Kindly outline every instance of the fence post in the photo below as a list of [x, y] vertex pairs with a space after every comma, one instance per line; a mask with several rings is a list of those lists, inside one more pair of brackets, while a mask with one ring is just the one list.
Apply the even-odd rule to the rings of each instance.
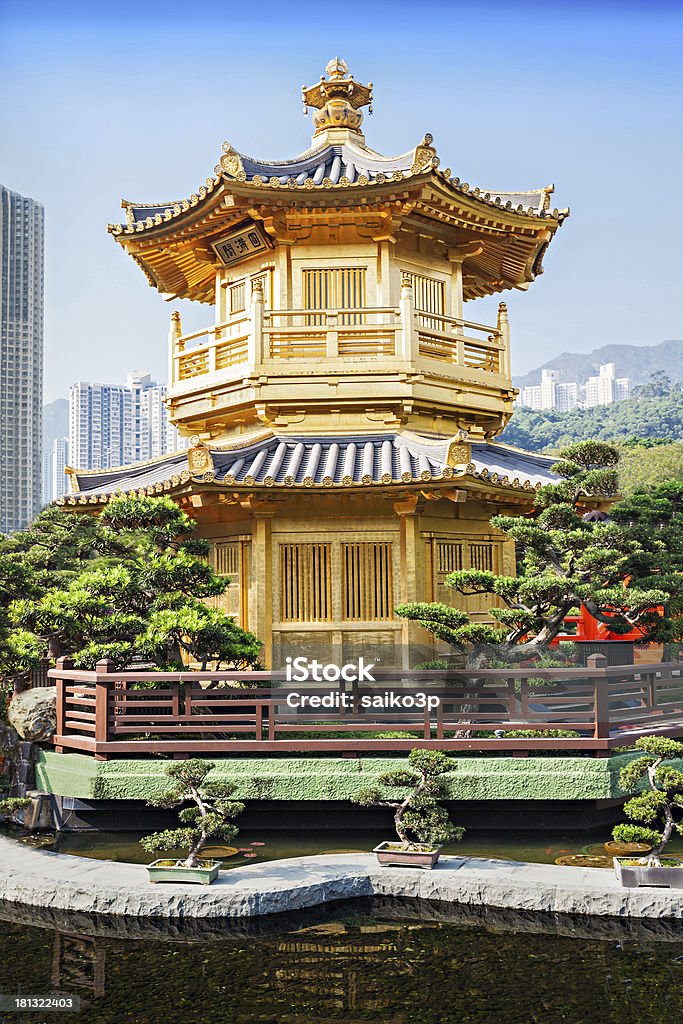
[[[258, 366], [264, 359], [263, 341], [264, 311], [264, 294], [262, 281], [257, 280], [252, 282], [250, 313], [250, 331], [248, 341], [248, 362], [251, 367]], [[271, 354], [266, 352], [267, 357]]]
[[405, 361], [413, 361], [417, 353], [418, 347], [417, 343], [418, 335], [415, 324], [414, 294], [412, 284], [412, 278], [409, 273], [402, 274], [400, 303], [401, 319], [401, 345], [400, 358]]
[[[55, 679], [56, 689], [56, 717], [55, 740], [64, 736], [66, 727], [65, 720], [65, 689], [67, 680], [60, 675]], [[56, 660], [56, 670], [61, 671], [67, 671], [73, 669], [74, 666], [71, 658], [62, 656]], [[55, 749], [59, 753], [63, 753], [63, 746], [55, 741]]]
[[[108, 743], [109, 739], [109, 686], [107, 681], [97, 678], [95, 684], [95, 694], [96, 698], [95, 705], [95, 741], [96, 751], [95, 756], [98, 761], [106, 759], [107, 754], [98, 752], [99, 745]], [[114, 672], [114, 663], [109, 659], [100, 659], [95, 666], [95, 670], [98, 674], [110, 673]]]
[[52, 684], [46, 675], [51, 665], [51, 661], [49, 657], [43, 655], [40, 659], [37, 667], [31, 672], [31, 687], [45, 687]]
[[[609, 707], [609, 682], [607, 676], [595, 674], [593, 678], [594, 688], [594, 712], [595, 716], [594, 727], [594, 739], [608, 739], [610, 734]], [[587, 660], [587, 668], [593, 672], [600, 672], [607, 667], [607, 658], [603, 655], [598, 653], [589, 656]]]

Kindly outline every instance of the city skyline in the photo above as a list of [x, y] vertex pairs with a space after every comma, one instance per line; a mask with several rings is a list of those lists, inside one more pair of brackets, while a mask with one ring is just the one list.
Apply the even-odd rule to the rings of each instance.
[[73, 384], [69, 391], [69, 465], [82, 470], [108, 468], [146, 461], [179, 450], [185, 442], [181, 440], [175, 427], [170, 423], [165, 402], [167, 387], [157, 383], [145, 369], [128, 373], [125, 384], [79, 381]]
[[[308, 146], [311, 127], [300, 114], [300, 88], [338, 50], [360, 80], [375, 82], [376, 117], [366, 121], [367, 144], [385, 153], [406, 150], [437, 124], [437, 153], [462, 179], [484, 187], [557, 185], [552, 204], [573, 209], [547, 261], [552, 273], [534, 283], [530, 297], [509, 294], [514, 373], [537, 365], [549, 352], [582, 351], [610, 341], [650, 345], [683, 334], [675, 291], [680, 275], [676, 220], [682, 216], [676, 204], [648, 204], [647, 217], [635, 219], [640, 183], [664, 180], [680, 160], [680, 141], [672, 129], [678, 116], [680, 13], [668, 5], [555, 9], [542, 15], [546, 38], [561, 36], [563, 45], [530, 51], [525, 18], [501, 5], [476, 16], [462, 5], [423, 4], [419, 23], [405, 4], [394, 5], [401, 28], [380, 4], [363, 13], [362, 29], [341, 26], [324, 12], [311, 23], [283, 25], [283, 11], [266, 3], [268, 29], [259, 31], [259, 49], [252, 49], [252, 16], [236, 7], [215, 13], [209, 23], [178, 29], [155, 3], [136, 8], [136, 25], [155, 29], [143, 62], [115, 31], [126, 23], [128, 5], [98, 11], [67, 2], [57, 12], [40, 2], [28, 11], [11, 2], [1, 4], [3, 85], [22, 94], [22, 106], [5, 105], [0, 120], [6, 144], [0, 179], [39, 197], [49, 208], [46, 402], [63, 395], [75, 377], [120, 380], [129, 366], [141, 361], [163, 380], [169, 313], [180, 308], [186, 329], [205, 327], [213, 320], [211, 308], [179, 301], [165, 307], [106, 236], [105, 223], [118, 220], [120, 196], [142, 201], [191, 195], [212, 171], [224, 139], [257, 157]], [[477, 322], [493, 322], [489, 300], [477, 300], [466, 311]], [[459, 82], [471, 80], [485, 52], [485, 69], [462, 103]], [[181, 46], [184, 70], [172, 73], [166, 54]], [[47, 119], [44, 111], [47, 91], [60, 119]], [[231, 40], [229, 70], [223, 71], [222, 46]], [[633, 262], [639, 252], [639, 287], [633, 288]], [[532, 17], [541, 9], [530, 3], [524, 7]], [[449, 46], [458, 39], [457, 60]], [[176, 146], [180, 125], [185, 144]]]

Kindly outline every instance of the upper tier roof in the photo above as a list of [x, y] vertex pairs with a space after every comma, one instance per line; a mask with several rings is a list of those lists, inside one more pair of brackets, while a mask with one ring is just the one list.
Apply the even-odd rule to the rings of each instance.
[[146, 204], [123, 200], [122, 205], [126, 212], [126, 224], [108, 225], [112, 234], [130, 234], [156, 228], [161, 224], [181, 217], [194, 207], [200, 206], [207, 196], [222, 182], [244, 183], [255, 186], [283, 187], [289, 189], [346, 188], [353, 185], [363, 187], [384, 184], [389, 181], [399, 181], [432, 171], [436, 172], [436, 177], [458, 193], [467, 195], [482, 205], [506, 210], [522, 215], [561, 221], [569, 214], [568, 210], [550, 209], [550, 199], [555, 187], [550, 185], [526, 191], [489, 190], [464, 183], [447, 169], [439, 172], [439, 161], [430, 135], [426, 135], [421, 144], [398, 156], [384, 156], [364, 145], [360, 139], [350, 138], [339, 144], [328, 144], [312, 148], [291, 159], [279, 161], [266, 161], [235, 151], [229, 143], [223, 143], [223, 156], [215, 169], [216, 177], [207, 179], [206, 184], [188, 199]]
[[401, 231], [430, 238], [443, 257], [443, 248], [463, 258], [463, 297], [468, 300], [515, 287], [525, 288], [542, 270], [542, 258], [556, 230], [570, 211], [551, 208], [552, 185], [526, 191], [477, 188], [453, 175], [450, 168], [441, 169], [431, 134], [399, 156], [384, 156], [367, 146], [360, 129], [363, 107], [372, 101], [372, 87], [356, 83], [344, 62], [337, 57], [326, 67], [329, 77], [302, 91], [305, 104], [314, 108], [315, 132], [311, 148], [291, 159], [270, 161], [242, 154], [225, 141], [213, 175], [187, 199], [147, 204], [124, 200], [125, 224], [109, 224], [109, 230], [142, 268], [152, 285], [166, 295], [212, 302], [215, 298], [215, 268], [221, 264], [215, 247], [231, 232], [240, 232], [253, 223], [261, 223], [268, 237], [261, 245], [293, 244], [317, 226], [325, 230], [329, 210], [343, 215], [342, 225], [356, 224], [362, 238], [392, 238], [395, 242]]
[[[300, 188], [382, 184], [390, 179], [399, 180], [438, 167], [439, 160], [432, 146], [432, 137], [427, 135], [421, 144], [398, 156], [384, 156], [366, 146], [359, 140], [351, 138], [340, 144], [329, 144], [309, 149], [297, 157], [281, 161], [265, 161], [234, 151], [228, 142], [223, 144], [224, 153], [228, 158], [217, 165], [215, 185], [222, 179], [259, 185], [264, 184]], [[469, 194], [482, 203], [529, 215], [563, 219], [568, 211], [550, 210], [550, 197], [553, 191], [552, 185], [524, 192], [489, 191], [464, 184], [447, 170], [438, 174], [459, 192]], [[178, 216], [187, 209], [180, 200], [150, 205], [124, 201], [128, 230], [140, 230], [157, 225], [148, 223], [148, 219], [159, 215], [166, 221]]]

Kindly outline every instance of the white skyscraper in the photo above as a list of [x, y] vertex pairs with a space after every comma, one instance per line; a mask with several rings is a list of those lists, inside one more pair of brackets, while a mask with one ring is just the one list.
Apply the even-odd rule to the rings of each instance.
[[560, 411], [569, 411], [578, 406], [578, 386], [577, 382], [561, 383], [557, 380], [559, 375], [556, 370], [542, 369], [541, 384], [521, 389], [519, 401], [521, 405], [537, 410], [554, 409]]
[[24, 528], [41, 509], [43, 363], [44, 208], [38, 203], [0, 185], [0, 534]]
[[600, 364], [598, 376], [588, 377], [585, 388], [585, 406], [590, 407], [598, 405], [610, 404], [615, 401], [627, 399], [630, 393], [630, 378], [616, 378], [616, 367], [614, 363]]
[[175, 451], [186, 445], [178, 437], [175, 427], [170, 423], [165, 403], [166, 387], [153, 381], [148, 371], [137, 371], [129, 374], [125, 385], [82, 382], [73, 385], [70, 390], [70, 462], [77, 469], [104, 469], [146, 460]]
[[66, 467], [69, 462], [69, 442], [67, 437], [54, 439], [50, 451], [45, 452], [43, 456], [43, 482], [42, 503], [45, 505], [63, 496], [68, 490], [67, 478], [65, 472]]
[[[606, 404], [629, 398], [630, 392], [630, 378], [615, 378], [616, 371], [614, 362], [600, 365], [598, 375], [589, 377], [583, 389], [577, 382], [558, 382], [558, 371], [546, 369], [541, 370], [541, 384], [522, 388], [517, 401], [520, 406], [538, 410], [550, 409], [562, 412], [567, 412], [583, 404], [586, 408]], [[584, 399], [582, 404], [581, 396], [582, 390]]]

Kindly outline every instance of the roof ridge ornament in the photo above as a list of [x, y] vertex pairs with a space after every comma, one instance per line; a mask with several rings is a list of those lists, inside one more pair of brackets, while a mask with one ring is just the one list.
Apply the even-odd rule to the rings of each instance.
[[326, 65], [327, 79], [322, 75], [319, 82], [310, 87], [302, 86], [303, 111], [306, 116], [309, 107], [314, 108], [313, 120], [315, 127], [314, 139], [330, 129], [345, 129], [363, 138], [360, 128], [363, 118], [360, 107], [367, 106], [372, 114], [372, 82], [365, 86], [355, 81], [345, 61], [337, 56]]

